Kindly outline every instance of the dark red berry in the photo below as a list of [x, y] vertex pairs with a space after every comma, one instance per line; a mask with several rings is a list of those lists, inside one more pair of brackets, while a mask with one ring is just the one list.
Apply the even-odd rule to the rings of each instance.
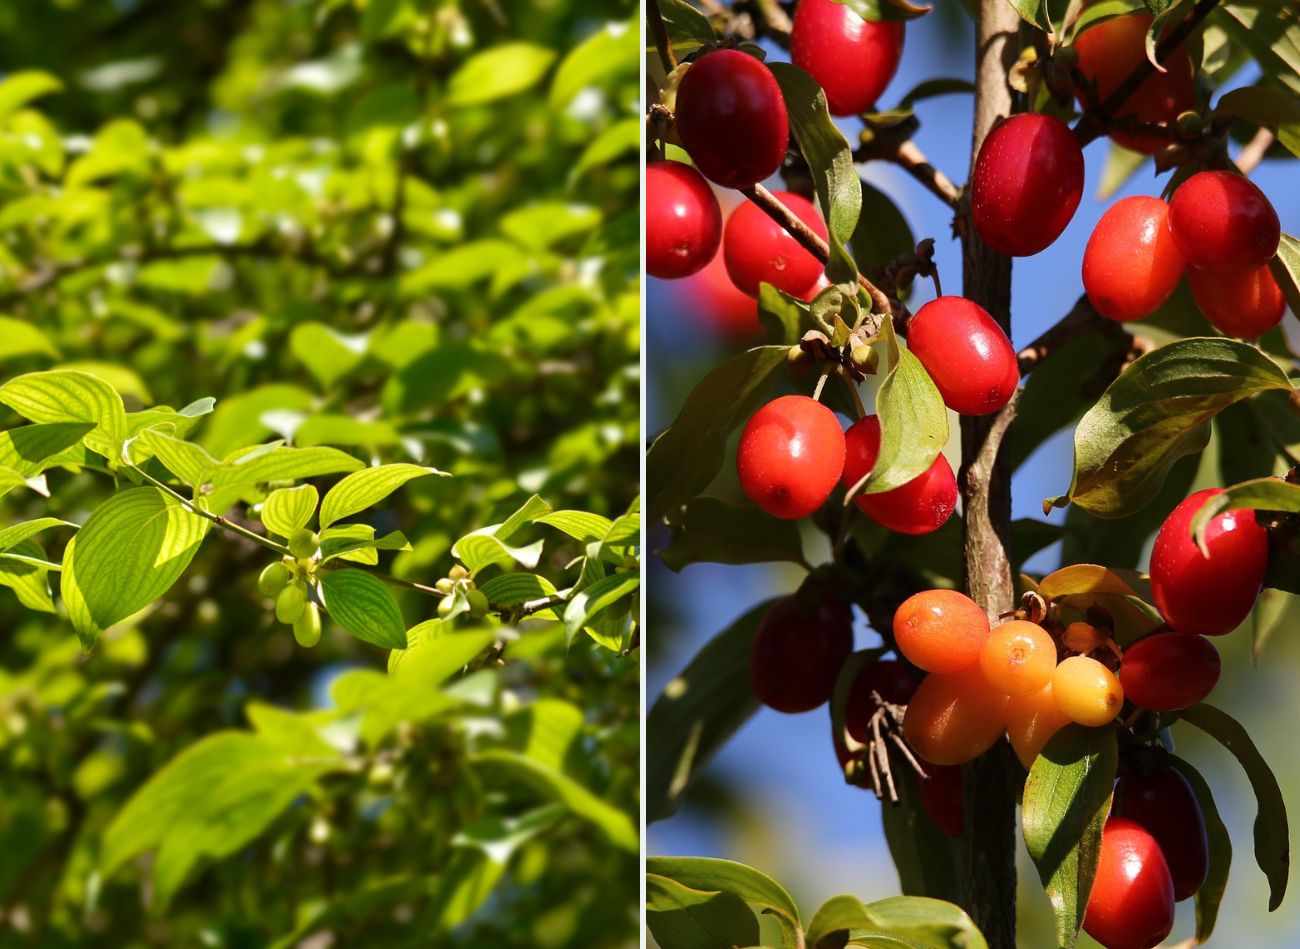
[[1134, 643], [1125, 650], [1119, 674], [1125, 697], [1138, 706], [1156, 711], [1172, 711], [1189, 707], [1201, 701], [1212, 691], [1220, 676], [1221, 662], [1218, 650], [1209, 640], [1200, 635], [1182, 632], [1164, 632], [1150, 635]]
[[762, 703], [778, 711], [789, 713], [808, 711], [828, 701], [839, 673], [852, 651], [852, 613], [843, 602], [825, 600], [813, 611], [805, 611], [793, 595], [777, 601], [761, 622], [753, 640], [750, 655], [750, 678], [754, 693]]
[[1261, 190], [1242, 175], [1226, 171], [1212, 170], [1197, 173], [1181, 184], [1170, 201], [1169, 228], [1174, 241], [1191, 267], [1218, 272], [1254, 270], [1265, 264], [1275, 256], [1280, 240], [1281, 228], [1277, 213]]
[[1156, 310], [1176, 288], [1186, 265], [1167, 228], [1168, 205], [1158, 197], [1134, 196], [1119, 200], [1102, 215], [1086, 246], [1082, 266], [1082, 280], [1090, 302], [1102, 315], [1117, 321], [1139, 320]]
[[812, 399], [804, 396], [784, 396], [767, 404], [752, 416], [742, 432], [737, 453], [737, 468], [741, 486], [747, 496], [761, 509], [779, 518], [792, 519], [808, 516], [823, 504], [842, 475], [845, 455], [845, 438], [839, 422], [829, 409]]
[[1136, 822], [1154, 837], [1160, 848], [1170, 871], [1176, 902], [1191, 897], [1200, 889], [1208, 873], [1208, 839], [1201, 807], [1190, 784], [1180, 772], [1170, 767], [1163, 767], [1149, 773], [1134, 770], [1119, 781], [1115, 791], [1113, 813]]
[[1036, 114], [1018, 114], [1002, 122], [989, 133], [978, 152], [971, 184], [972, 220], [981, 239], [995, 250], [1013, 256], [1032, 256], [1052, 244], [1068, 225], [1080, 201], [1084, 180], [1084, 165], [1081, 148], [1070, 129], [1054, 117]]
[[823, 88], [831, 114], [841, 116], [855, 115], [871, 110], [897, 71], [904, 45], [904, 27], [902, 21], [866, 21], [846, 5], [829, 0], [798, 0], [790, 38], [792, 62], [809, 73]]
[[865, 664], [858, 673], [851, 687], [845, 710], [845, 725], [850, 735], [859, 742], [866, 743], [871, 736], [870, 722], [879, 707], [872, 695], [874, 691], [887, 704], [906, 705], [917, 686], [902, 662], [895, 659], [881, 659]]
[[696, 166], [709, 180], [736, 189], [750, 186], [774, 174], [781, 165], [788, 146], [788, 120], [782, 93], [770, 69], [756, 58], [738, 50], [723, 49], [706, 54], [689, 66], [680, 83], [676, 95], [675, 129]]
[[964, 415], [984, 415], [1000, 410], [1012, 397], [1019, 379], [1016, 353], [1005, 333], [982, 307], [962, 297], [946, 296], [929, 302], [918, 311], [908, 325], [908, 347], [927, 370], [948, 407]]
[[[941, 527], [955, 511], [957, 499], [956, 479], [950, 464], [941, 453], [925, 472], [898, 488], [874, 494], [859, 492], [854, 499], [860, 509], [878, 523], [890, 530], [913, 535], [929, 533]], [[850, 488], [872, 470], [879, 454], [881, 431], [878, 416], [865, 416], [846, 431], [846, 455], [843, 478], [846, 489]]]
[[693, 168], [680, 162], [660, 161], [649, 165], [646, 172], [646, 244], [647, 274], [658, 278], [677, 279], [700, 271], [716, 254], [721, 241], [722, 219], [717, 199], [703, 177]]
[[960, 838], [963, 832], [964, 816], [962, 769], [960, 765], [945, 766], [926, 763], [925, 769], [929, 779], [918, 779], [918, 794], [922, 808], [929, 818], [941, 832], [950, 837]]
[[1188, 268], [1188, 281], [1197, 306], [1211, 324], [1226, 335], [1244, 339], [1254, 339], [1281, 323], [1286, 307], [1286, 299], [1266, 263], [1259, 268], [1233, 273], [1220, 273], [1192, 268]]
[[1180, 632], [1219, 635], [1233, 631], [1249, 614], [1260, 590], [1267, 567], [1268, 543], [1266, 531], [1256, 523], [1253, 510], [1226, 511], [1211, 519], [1204, 534], [1209, 557], [1203, 557], [1189, 533], [1192, 519], [1208, 499], [1220, 493], [1222, 489], [1206, 489], [1192, 495], [1176, 506], [1157, 533], [1150, 561], [1150, 580], [1156, 606], [1169, 626]]
[[1086, 907], [1082, 929], [1108, 949], [1150, 949], [1165, 939], [1172, 929], [1175, 909], [1174, 888], [1168, 865], [1155, 838], [1138, 823], [1123, 817], [1111, 816], [1105, 823], [1095, 879]]
[[[780, 225], [753, 202], [746, 201], [738, 206], [728, 219], [724, 232], [723, 249], [728, 272], [737, 287], [750, 296], [758, 297], [761, 283], [767, 282], [793, 296], [803, 296], [824, 273], [824, 266]], [[803, 197], [789, 192], [775, 192], [775, 196], [825, 241], [828, 235], [825, 224], [813, 205]]]

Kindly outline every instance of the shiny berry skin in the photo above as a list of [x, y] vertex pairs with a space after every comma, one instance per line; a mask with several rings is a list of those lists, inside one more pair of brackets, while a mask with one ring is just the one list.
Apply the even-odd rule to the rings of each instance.
[[830, 113], [837, 116], [855, 115], [871, 110], [897, 71], [904, 46], [904, 24], [900, 21], [866, 21], [845, 5], [828, 0], [799, 0], [795, 10], [790, 38], [791, 61], [812, 76], [824, 88]]
[[678, 279], [698, 272], [708, 264], [720, 246], [722, 234], [722, 219], [718, 201], [704, 178], [693, 168], [681, 162], [659, 161], [649, 164], [646, 173], [646, 245], [647, 273], [651, 276], [666, 279]]
[[1082, 929], [1108, 949], [1153, 949], [1170, 934], [1174, 920], [1174, 888], [1168, 865], [1154, 837], [1137, 823], [1124, 817], [1110, 816], [1104, 825], [1096, 875], [1086, 908]]
[[1057, 666], [1052, 678], [1053, 696], [1059, 709], [1072, 721], [1088, 727], [1098, 727], [1113, 721], [1123, 706], [1124, 692], [1119, 680], [1104, 664], [1089, 657], [1076, 655], [1068, 657]]
[[1010, 400], [1020, 379], [1016, 353], [1005, 333], [988, 312], [972, 301], [956, 296], [943, 296], [925, 304], [908, 323], [907, 346], [927, 370], [948, 407], [964, 415], [983, 415], [998, 411]]
[[779, 518], [796, 519], [811, 514], [824, 503], [839, 480], [843, 469], [845, 454], [844, 432], [832, 411], [809, 397], [785, 396], [766, 404], [750, 418], [741, 435], [737, 453], [738, 476], [744, 493], [761, 509]]
[[880, 659], [865, 665], [858, 673], [851, 687], [845, 710], [845, 727], [855, 740], [865, 743], [870, 737], [870, 721], [879, 707], [873, 697], [873, 692], [877, 693], [884, 702], [899, 705], [906, 705], [916, 690], [916, 685], [903, 663], [895, 659]]
[[1156, 310], [1175, 289], [1185, 270], [1185, 262], [1167, 229], [1168, 205], [1158, 197], [1134, 196], [1117, 201], [1102, 215], [1087, 244], [1082, 262], [1082, 280], [1090, 302], [1103, 315], [1115, 321], [1129, 321], [1141, 319]]
[[991, 631], [986, 612], [967, 596], [955, 590], [935, 589], [914, 594], [900, 605], [893, 618], [894, 641], [903, 656], [923, 670], [938, 673], [954, 673], [976, 664], [981, 650]]
[[[924, 473], [895, 489], [872, 494], [860, 492], [853, 499], [860, 509], [879, 524], [895, 532], [912, 535], [927, 534], [941, 527], [954, 512], [957, 501], [957, 483], [950, 464], [941, 453]], [[849, 489], [871, 471], [878, 457], [881, 435], [878, 416], [866, 416], [852, 425], [846, 433], [846, 456], [843, 478], [844, 488]]]
[[793, 595], [776, 602], [761, 622], [751, 645], [749, 670], [752, 689], [760, 702], [785, 714], [809, 711], [829, 701], [839, 672], [852, 652], [853, 643], [851, 610], [841, 602], [826, 600], [812, 612], [805, 611]]
[[1146, 636], [1125, 649], [1119, 675], [1126, 697], [1138, 706], [1155, 711], [1172, 711], [1187, 708], [1200, 702], [1212, 691], [1220, 676], [1221, 662], [1218, 651], [1211, 641], [1200, 635], [1181, 632], [1164, 632]]
[[1268, 533], [1256, 523], [1253, 510], [1227, 511], [1211, 519], [1204, 534], [1209, 557], [1203, 557], [1190, 535], [1191, 520], [1209, 498], [1221, 493], [1221, 489], [1207, 489], [1191, 495], [1174, 508], [1156, 535], [1150, 560], [1150, 579], [1155, 605], [1168, 625], [1179, 632], [1218, 636], [1232, 631], [1250, 614], [1263, 582], [1268, 560]]
[[722, 49], [706, 54], [692, 64], [680, 81], [676, 97], [675, 128], [685, 148], [703, 175], [721, 185], [734, 188], [750, 187], [777, 172], [788, 148], [788, 120], [783, 96], [772, 72], [762, 61], [739, 50]]
[[[761, 282], [769, 283], [794, 296], [801, 296], [813, 286], [824, 273], [823, 265], [756, 204], [745, 200], [729, 217], [724, 231], [723, 248], [727, 271], [737, 288], [750, 296], [758, 297]], [[773, 192], [795, 215], [825, 240], [829, 236], [825, 224], [813, 205], [797, 193]]]
[[[1110, 19], [1085, 30], [1074, 42], [1080, 73], [1095, 82], [1098, 101], [1105, 101], [1146, 58], [1145, 38], [1153, 17], [1144, 12]], [[1153, 71], [1126, 100], [1117, 113], [1117, 117], [1132, 117], [1146, 125], [1173, 121], [1180, 113], [1195, 108], [1195, 94], [1192, 66], [1183, 44], [1164, 58], [1165, 72]], [[1145, 154], [1152, 154], [1169, 144], [1168, 138], [1113, 132], [1109, 136], [1124, 147]], [[1086, 103], [1082, 90], [1075, 90], [1081, 105]]]
[[1056, 703], [1050, 680], [1041, 690], [1024, 695], [1010, 697], [1005, 712], [1007, 737], [1025, 769], [1031, 768], [1033, 763], [1052, 736], [1071, 721]]
[[1261, 190], [1242, 175], [1225, 171], [1200, 171], [1181, 184], [1171, 199], [1168, 226], [1173, 239], [1189, 266], [1221, 273], [1255, 270], [1275, 257], [1280, 240], [1280, 222], [1276, 211]]
[[1115, 791], [1113, 813], [1136, 822], [1154, 837], [1168, 865], [1174, 889], [1175, 902], [1194, 896], [1204, 883], [1208, 872], [1208, 839], [1202, 811], [1191, 785], [1179, 771], [1168, 766], [1148, 773], [1134, 770], [1119, 781]]
[[926, 762], [939, 765], [959, 765], [972, 760], [990, 748], [1004, 733], [1007, 696], [989, 687], [978, 668], [974, 666], [955, 673], [929, 675], [921, 682], [907, 707], [903, 725], [904, 735], [912, 749]]
[[762, 327], [759, 321], [757, 304], [754, 299], [738, 290], [727, 273], [722, 252], [720, 247], [718, 252], [702, 270], [676, 285], [682, 289], [681, 306], [718, 336], [738, 341], [762, 336]]
[[952, 838], [960, 838], [963, 832], [964, 816], [962, 773], [960, 766], [945, 766], [930, 764], [925, 767], [928, 779], [917, 779], [918, 796], [923, 811], [941, 832]]
[[1036, 114], [1017, 114], [1002, 122], [988, 134], [978, 153], [972, 178], [971, 195], [972, 220], [981, 239], [996, 251], [1013, 256], [1033, 256], [1051, 245], [1067, 227], [1080, 201], [1084, 180], [1084, 163], [1081, 148], [1069, 128], [1054, 117]]
[[308, 603], [293, 624], [293, 634], [299, 645], [310, 649], [319, 643], [322, 631], [322, 624], [319, 609], [315, 603]]
[[982, 647], [979, 658], [981, 670], [989, 684], [999, 691], [1012, 696], [1023, 695], [1039, 691], [1051, 681], [1057, 664], [1057, 647], [1051, 636], [1039, 625], [1027, 621], [1013, 620], [994, 629]]
[[1286, 310], [1286, 300], [1267, 263], [1257, 269], [1233, 273], [1218, 273], [1192, 268], [1188, 269], [1188, 282], [1198, 308], [1213, 326], [1226, 335], [1243, 339], [1256, 338], [1279, 324]]

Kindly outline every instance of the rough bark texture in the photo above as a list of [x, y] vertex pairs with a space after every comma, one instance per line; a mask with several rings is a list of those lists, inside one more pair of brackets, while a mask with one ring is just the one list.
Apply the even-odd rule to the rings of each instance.
[[[1015, 949], [1016, 895], [1016, 771], [1004, 741], [990, 752], [965, 767], [964, 784], [966, 825], [964, 862], [967, 909], [993, 949]], [[1000, 444], [1014, 411], [1014, 402], [1000, 413], [983, 417], [964, 417], [961, 422], [962, 462], [960, 481], [965, 513], [965, 581], [969, 594], [992, 615], [1012, 608], [1014, 590], [1008, 553], [1011, 513], [1009, 464]], [[1011, 113], [1012, 99], [1006, 77], [1017, 56], [1018, 17], [1007, 0], [980, 0], [977, 34], [977, 67], [972, 162], [993, 123]], [[963, 295], [983, 306], [1010, 335], [1010, 259], [985, 246], [966, 221], [963, 230]]]

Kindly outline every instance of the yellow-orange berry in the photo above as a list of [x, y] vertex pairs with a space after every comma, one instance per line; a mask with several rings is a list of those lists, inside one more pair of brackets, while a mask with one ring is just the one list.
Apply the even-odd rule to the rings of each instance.
[[1020, 761], [1028, 769], [1053, 735], [1071, 721], [1059, 708], [1054, 698], [1052, 682], [1048, 681], [1040, 690], [1024, 695], [1012, 697], [1008, 702], [1005, 712], [1007, 735]]
[[928, 675], [922, 682], [908, 704], [903, 725], [904, 735], [915, 752], [927, 762], [942, 765], [958, 765], [974, 759], [994, 744], [1004, 731], [1007, 696], [991, 688], [976, 665], [956, 673]]
[[1037, 691], [1050, 681], [1056, 668], [1057, 652], [1055, 642], [1041, 626], [1022, 620], [1013, 620], [993, 630], [981, 649], [979, 660], [981, 670], [989, 684], [999, 691], [1012, 696], [1022, 695]]
[[989, 636], [990, 628], [986, 613], [970, 598], [955, 590], [930, 590], [915, 594], [902, 603], [894, 616], [893, 629], [896, 644], [906, 658], [920, 668], [930, 672], [945, 674], [957, 672], [977, 662], [981, 648]]
[[1123, 689], [1117, 677], [1099, 661], [1085, 656], [1070, 656], [1059, 664], [1052, 679], [1054, 700], [1059, 708], [1070, 720], [1086, 726], [1095, 727], [1107, 724], [1119, 713], [1124, 701]]

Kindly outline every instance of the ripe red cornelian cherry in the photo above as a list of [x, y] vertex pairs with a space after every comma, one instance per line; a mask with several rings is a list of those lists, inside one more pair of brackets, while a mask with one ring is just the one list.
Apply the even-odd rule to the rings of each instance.
[[944, 296], [924, 304], [908, 324], [907, 337], [908, 348], [924, 366], [948, 407], [964, 415], [983, 415], [998, 411], [1010, 400], [1019, 381], [1017, 355], [1006, 334], [987, 311], [972, 301], [956, 296]]
[[1190, 267], [1222, 273], [1256, 270], [1275, 256], [1280, 240], [1281, 228], [1277, 213], [1262, 191], [1242, 175], [1226, 171], [1213, 170], [1198, 172], [1181, 184], [1171, 199], [1168, 224], [1172, 238]]
[[1187, 267], [1167, 228], [1168, 205], [1158, 197], [1132, 196], [1116, 202], [1101, 216], [1087, 244], [1082, 263], [1082, 281], [1090, 302], [1103, 315], [1118, 322], [1141, 319], [1156, 310], [1176, 288]]
[[752, 416], [742, 432], [737, 453], [737, 466], [740, 483], [745, 493], [759, 508], [776, 517], [794, 519], [809, 515], [823, 504], [841, 477], [845, 456], [845, 438], [839, 422], [829, 409], [809, 397], [793, 395], [781, 397], [765, 405]]
[[990, 748], [1004, 733], [1007, 696], [989, 687], [977, 665], [949, 674], [930, 674], [921, 682], [907, 707], [904, 717], [903, 730], [909, 745], [926, 762], [939, 765], [959, 765], [972, 760]]
[[1156, 535], [1150, 560], [1150, 582], [1157, 609], [1170, 627], [1180, 632], [1219, 635], [1231, 632], [1249, 615], [1263, 583], [1268, 561], [1268, 533], [1257, 524], [1253, 510], [1227, 511], [1211, 519], [1204, 534], [1209, 557], [1202, 556], [1190, 534], [1191, 521], [1208, 499], [1220, 493], [1222, 489], [1207, 489], [1191, 495], [1174, 508]]
[[1218, 651], [1211, 641], [1200, 635], [1182, 632], [1164, 632], [1146, 636], [1125, 649], [1119, 675], [1126, 697], [1138, 706], [1155, 711], [1172, 711], [1187, 708], [1200, 702], [1212, 691], [1220, 676], [1221, 662]]
[[978, 152], [971, 183], [972, 220], [981, 239], [996, 251], [1013, 256], [1031, 256], [1044, 250], [1058, 238], [1070, 221], [1080, 201], [1084, 180], [1084, 163], [1081, 149], [1071, 130], [1056, 118], [1037, 114], [1017, 114], [1005, 120], [989, 133]]
[[963, 832], [964, 814], [962, 771], [961, 766], [948, 766], [929, 764], [924, 767], [929, 779], [917, 779], [918, 796], [923, 810], [939, 830], [949, 837], [960, 838]]
[[[815, 284], [824, 272], [824, 266], [781, 226], [753, 202], [745, 201], [732, 212], [726, 224], [723, 240], [724, 259], [731, 279], [742, 292], [754, 297], [758, 296], [761, 283], [769, 283], [794, 296], [801, 296]], [[806, 198], [789, 192], [778, 191], [773, 194], [825, 241], [828, 235], [826, 226], [816, 209]]]
[[646, 240], [647, 274], [664, 279], [678, 279], [700, 271], [708, 264], [719, 248], [722, 234], [722, 219], [718, 201], [704, 178], [693, 168], [681, 162], [659, 161], [649, 164], [646, 173]]
[[[1098, 102], [1104, 102], [1146, 58], [1145, 39], [1153, 18], [1149, 13], [1143, 12], [1107, 20], [1084, 31], [1074, 42], [1080, 72], [1095, 83]], [[1166, 71], [1153, 71], [1125, 101], [1116, 114], [1120, 118], [1131, 117], [1147, 125], [1173, 121], [1180, 113], [1195, 108], [1195, 95], [1192, 66], [1184, 44], [1166, 55], [1162, 63]], [[1146, 154], [1153, 154], [1169, 143], [1169, 139], [1158, 136], [1113, 132], [1109, 136], [1124, 147]], [[1081, 105], [1087, 107], [1083, 89], [1076, 89], [1076, 95]]]
[[1136, 822], [1123, 817], [1110, 816], [1104, 825], [1096, 875], [1086, 908], [1082, 929], [1108, 949], [1150, 949], [1165, 939], [1172, 929], [1175, 909], [1174, 888], [1168, 865], [1155, 838]]
[[770, 69], [758, 59], [739, 50], [723, 49], [707, 53], [689, 66], [681, 80], [676, 97], [675, 128], [686, 150], [702, 173], [717, 184], [735, 188], [748, 187], [774, 174], [782, 164], [788, 145], [788, 121], [783, 95]]
[[806, 610], [794, 595], [777, 601], [762, 620], [751, 644], [749, 672], [753, 692], [763, 704], [785, 713], [803, 712], [816, 708], [830, 699], [838, 674], [853, 650], [852, 615], [847, 605], [836, 600], [824, 600], [813, 610]]
[[1278, 325], [1286, 310], [1286, 299], [1266, 263], [1258, 268], [1237, 273], [1219, 273], [1193, 268], [1188, 269], [1188, 282], [1198, 308], [1211, 324], [1226, 335], [1244, 339], [1254, 339]]
[[990, 634], [990, 624], [986, 612], [969, 597], [956, 590], [936, 589], [916, 593], [903, 602], [896, 611], [892, 624], [895, 644], [904, 657], [923, 670], [939, 673], [955, 673], [976, 664], [983, 646]]
[[830, 113], [837, 116], [857, 115], [872, 109], [898, 69], [904, 45], [904, 24], [900, 21], [866, 21], [846, 5], [829, 0], [799, 0], [795, 10], [790, 38], [791, 58], [794, 64], [810, 74], [825, 92]]
[[762, 336], [762, 327], [759, 321], [756, 301], [736, 288], [727, 272], [720, 246], [714, 257], [701, 271], [686, 278], [677, 285], [682, 291], [682, 307], [707, 326], [710, 331], [726, 339], [743, 340]]
[[[888, 491], [871, 494], [860, 492], [853, 499], [860, 509], [878, 523], [892, 531], [913, 535], [929, 533], [941, 527], [955, 511], [957, 499], [956, 479], [950, 464], [941, 453], [925, 472], [897, 488]], [[879, 455], [881, 432], [879, 417], [872, 415], [858, 420], [846, 432], [846, 456], [842, 481], [846, 489], [853, 486], [872, 470]]]
[[1178, 770], [1165, 766], [1146, 773], [1135, 769], [1120, 779], [1115, 791], [1113, 813], [1136, 822], [1154, 837], [1167, 863], [1173, 882], [1175, 902], [1194, 896], [1204, 883], [1208, 872], [1208, 838], [1201, 807], [1189, 782]]

